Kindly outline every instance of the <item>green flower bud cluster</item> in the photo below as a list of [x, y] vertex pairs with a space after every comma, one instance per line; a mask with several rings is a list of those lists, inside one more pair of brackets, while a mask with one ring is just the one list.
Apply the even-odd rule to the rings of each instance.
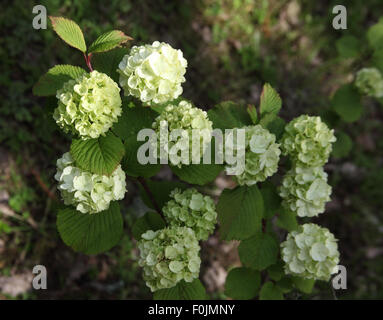
[[73, 133], [79, 136], [84, 140], [91, 138], [96, 138], [106, 133], [121, 114], [121, 104], [120, 89], [117, 84], [109, 77], [105, 74], [95, 71], [91, 71], [93, 72], [82, 75], [75, 80], [70, 80], [63, 85], [63, 88], [57, 91], [58, 105], [54, 112], [53, 116], [56, 122], [64, 131]]
[[383, 77], [381, 73], [378, 69], [374, 68], [364, 68], [357, 72], [355, 81], [355, 85], [361, 93], [365, 95], [374, 97], [379, 98], [383, 97]]
[[295, 231], [289, 233], [286, 240], [281, 245], [281, 254], [285, 264], [285, 273], [305, 278], [328, 281], [333, 273], [337, 273], [337, 266], [339, 262], [339, 255], [337, 241], [332, 233], [326, 228], [321, 227], [315, 224], [309, 223], [301, 226]]
[[182, 51], [174, 49], [168, 44], [155, 41], [152, 45], [134, 46], [128, 55], [125, 55], [119, 65], [118, 71], [120, 74], [120, 85], [125, 90], [124, 94], [133, 96], [139, 99], [144, 103], [148, 105], [165, 103], [175, 99], [181, 95], [183, 90], [181, 85], [185, 80], [184, 76], [188, 62], [184, 59]]
[[[202, 157], [211, 140], [212, 130], [212, 123], [208, 118], [207, 113], [199, 108], [193, 107], [191, 103], [183, 100], [176, 105], [172, 104], [167, 105], [163, 111], [155, 120], [151, 127], [156, 131], [158, 139], [157, 144], [158, 151], [156, 156], [161, 157], [160, 149], [162, 145], [167, 157], [169, 156], [170, 163], [179, 167], [183, 164], [190, 165], [193, 159], [196, 161]], [[174, 155], [179, 156], [179, 159], [174, 159]]]
[[166, 203], [162, 210], [168, 223], [172, 226], [183, 226], [192, 228], [195, 233], [198, 240], [206, 240], [210, 234], [214, 231], [217, 220], [217, 213], [213, 199], [208, 196], [203, 195], [193, 188], [190, 188], [182, 192], [183, 191], [177, 188], [170, 193], [171, 200]]
[[238, 140], [237, 132], [238, 128], [236, 128], [226, 137], [225, 148], [225, 152], [239, 158], [241, 153], [244, 155], [244, 161], [237, 161], [235, 169], [230, 165], [226, 165], [226, 172], [229, 174], [234, 174], [239, 185], [246, 185], [250, 186], [263, 181], [268, 177], [273, 175], [278, 169], [278, 164], [281, 152], [278, 143], [276, 143], [276, 136], [260, 125], [255, 125], [242, 128], [245, 129], [245, 139], [244, 143]]
[[332, 190], [331, 186], [327, 184], [327, 174], [322, 167], [309, 167], [305, 168], [299, 167], [294, 167], [285, 174], [279, 193], [283, 200], [282, 205], [287, 209], [293, 212], [296, 212], [299, 217], [310, 217], [317, 216], [325, 211], [325, 202], [330, 201], [330, 197]]
[[125, 174], [120, 165], [117, 168], [110, 176], [94, 174], [80, 169], [76, 167], [72, 158], [68, 151], [61, 158], [57, 160], [57, 171], [55, 178], [58, 182], [58, 188], [66, 205], [74, 205], [79, 212], [86, 213], [96, 213], [108, 209], [111, 201], [123, 199], [126, 191], [126, 187]]
[[144, 270], [143, 276], [146, 283], [152, 292], [165, 288], [170, 288], [176, 285], [179, 281], [183, 280], [187, 282], [191, 282], [199, 276], [199, 273], [201, 261], [199, 256], [200, 246], [193, 230], [186, 227], [171, 227], [155, 231], [150, 230], [144, 233], [138, 243], [138, 247], [140, 251], [139, 264]]
[[329, 129], [326, 124], [322, 122], [320, 117], [311, 117], [307, 115], [302, 115], [290, 122], [285, 128], [285, 132], [282, 138], [282, 150], [284, 155], [289, 155], [292, 161], [298, 166], [304, 166], [315, 167], [322, 166], [327, 162], [332, 149], [332, 143], [336, 141], [333, 130]]

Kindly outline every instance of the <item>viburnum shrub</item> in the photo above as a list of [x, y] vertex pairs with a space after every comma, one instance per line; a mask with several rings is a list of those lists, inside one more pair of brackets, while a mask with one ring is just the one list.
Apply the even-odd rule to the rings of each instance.
[[[64, 204], [57, 214], [57, 227], [63, 241], [74, 250], [87, 254], [96, 254], [107, 251], [119, 243], [123, 230], [123, 219], [119, 203], [128, 191], [126, 178], [137, 184], [141, 196], [148, 209], [146, 214], [136, 219], [131, 231], [139, 249], [138, 262], [143, 269], [143, 278], [156, 299], [207, 299], [203, 283], [199, 280], [201, 268], [200, 244], [215, 232], [223, 241], [240, 240], [238, 251], [242, 266], [229, 270], [225, 287], [226, 296], [237, 299], [282, 299], [285, 294], [295, 289], [308, 293], [312, 290], [315, 280], [329, 281], [332, 274], [336, 273], [339, 260], [337, 241], [328, 229], [309, 222], [309, 218], [324, 212], [326, 203], [330, 200], [331, 191], [323, 165], [328, 161], [335, 138], [333, 133], [319, 117], [302, 115], [288, 124], [278, 115], [283, 103], [276, 91], [268, 84], [264, 85], [258, 108], [231, 102], [223, 102], [205, 111], [181, 96], [187, 62], [181, 51], [161, 42], [127, 48], [126, 43], [132, 39], [120, 31], [115, 30], [102, 34], [87, 48], [81, 28], [73, 21], [59, 17], [50, 17], [54, 30], [67, 43], [82, 52], [89, 71], [70, 65], [56, 65], [40, 78], [32, 91], [39, 96], [57, 96], [57, 105], [52, 116], [63, 131], [73, 136], [69, 150], [57, 160], [57, 172], [55, 176]], [[219, 174], [224, 172], [238, 184], [235, 188], [223, 190], [217, 201], [205, 193], [208, 188], [203, 187], [214, 181]], [[171, 170], [180, 181], [160, 181], [151, 179], [159, 172], [167, 156]], [[280, 161], [284, 155], [288, 160]], [[156, 136], [146, 135], [148, 131]]]

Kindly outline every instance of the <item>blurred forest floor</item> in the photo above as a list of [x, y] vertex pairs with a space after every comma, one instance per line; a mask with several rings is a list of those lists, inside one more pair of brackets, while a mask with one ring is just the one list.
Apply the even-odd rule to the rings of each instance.
[[[150, 43], [155, 40], [167, 42], [183, 51], [188, 61], [184, 96], [205, 110], [224, 100], [257, 104], [263, 83], [268, 82], [280, 93], [283, 101], [282, 115], [287, 121], [303, 113], [322, 116], [331, 126], [339, 120], [331, 108], [331, 97], [338, 87], [352, 80], [353, 74], [369, 60], [345, 58], [338, 40], [346, 35], [363, 38], [367, 28], [383, 17], [383, 3], [379, 0], [361, 1], [347, 0], [348, 30], [332, 29], [332, 9], [337, 1], [256, 0], [136, 1], [102, 1], [40, 0], [40, 4], [45, 5], [49, 15], [60, 15], [75, 20], [84, 30], [88, 41], [111, 29], [120, 29], [135, 39], [134, 44]], [[55, 64], [64, 63], [84, 66], [82, 55], [62, 43], [49, 26], [47, 30], [33, 30], [32, 25], [34, 1], [28, 0], [3, 1], [0, 16], [0, 59], [1, 63], [0, 84], [1, 103], [0, 112], [0, 298], [45, 299], [139, 299], [152, 297], [141, 277], [135, 245], [126, 232], [118, 246], [107, 253], [91, 257], [73, 252], [61, 242], [55, 226], [56, 209], [58, 204], [54, 178], [56, 158], [69, 149], [69, 138], [60, 133], [51, 116], [56, 101], [35, 98], [30, 90], [40, 76]], [[383, 105], [375, 101], [367, 100], [362, 118], [357, 122], [337, 126], [352, 138], [353, 146], [349, 153], [332, 158], [326, 167], [333, 190], [332, 200], [328, 205], [326, 213], [313, 220], [329, 228], [340, 241], [341, 262], [348, 270], [348, 289], [334, 293], [329, 284], [318, 284], [311, 295], [288, 297], [292, 299], [308, 298], [371, 299], [383, 299], [383, 143], [381, 139], [383, 130]], [[234, 243], [222, 243], [214, 235], [204, 244], [202, 278], [212, 298], [224, 299], [223, 286], [228, 268], [239, 264]], [[137, 217], [146, 210], [134, 185], [129, 184], [124, 208], [125, 228], [129, 228]], [[38, 263], [48, 268], [48, 290], [42, 292], [30, 290], [31, 270]], [[220, 176], [207, 192], [217, 196], [222, 189], [232, 184], [231, 180]], [[166, 169], [159, 172], [158, 179], [174, 179]]]

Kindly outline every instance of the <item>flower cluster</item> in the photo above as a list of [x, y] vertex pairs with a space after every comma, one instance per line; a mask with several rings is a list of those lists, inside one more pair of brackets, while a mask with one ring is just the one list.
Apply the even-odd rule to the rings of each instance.
[[74, 205], [79, 212], [86, 213], [96, 213], [108, 209], [111, 201], [123, 199], [126, 189], [125, 174], [120, 165], [116, 169], [111, 176], [99, 175], [84, 171], [76, 167], [72, 158], [68, 151], [61, 158], [57, 160], [57, 171], [55, 178], [58, 182], [58, 188], [66, 205]]
[[147, 285], [153, 292], [159, 289], [174, 287], [179, 281], [183, 280], [187, 282], [191, 282], [199, 276], [199, 273], [201, 261], [199, 255], [200, 248], [194, 232], [192, 229], [185, 227], [171, 227], [155, 231], [149, 230], [144, 233], [138, 243], [138, 247], [140, 251], [139, 264], [144, 270], [143, 276]]
[[182, 88], [181, 84], [185, 81], [184, 75], [186, 71], [187, 61], [184, 59], [182, 51], [174, 49], [168, 44], [155, 41], [152, 45], [134, 46], [128, 55], [125, 55], [119, 65], [120, 83], [124, 90], [124, 95], [131, 95], [139, 99], [144, 103], [148, 105], [165, 103], [175, 99], [182, 94]]
[[305, 168], [299, 167], [294, 167], [285, 174], [280, 191], [280, 195], [283, 199], [282, 203], [285, 208], [294, 212], [296, 212], [299, 217], [312, 217], [324, 212], [325, 208], [325, 203], [330, 200], [330, 197], [332, 190], [331, 186], [327, 184], [327, 174], [322, 167], [309, 167]]
[[383, 79], [382, 75], [378, 69], [374, 68], [364, 68], [357, 72], [355, 81], [355, 85], [362, 94], [379, 98], [383, 97]]
[[206, 240], [208, 237], [214, 230], [216, 224], [217, 216], [214, 201], [208, 196], [204, 196], [195, 189], [194, 188], [190, 188], [182, 192], [181, 190], [177, 188], [170, 193], [171, 200], [166, 203], [162, 210], [166, 219], [171, 226], [183, 226], [192, 228], [195, 233], [198, 240]]
[[75, 80], [70, 80], [63, 85], [63, 88], [57, 91], [58, 105], [54, 112], [53, 116], [56, 122], [64, 131], [78, 135], [83, 139], [96, 138], [106, 133], [121, 114], [121, 104], [120, 89], [116, 83], [109, 77], [105, 74], [93, 70], [91, 73], [82, 75]]
[[337, 241], [332, 233], [327, 229], [314, 224], [309, 223], [299, 227], [299, 229], [288, 234], [287, 239], [281, 245], [281, 249], [282, 258], [285, 263], [285, 273], [294, 275], [309, 279], [314, 279], [328, 281], [333, 273], [337, 273], [337, 266], [339, 262], [339, 255]]
[[[244, 158], [244, 161], [237, 161], [237, 165], [235, 169], [229, 165], [226, 166], [226, 172], [229, 174], [234, 174], [238, 183], [241, 185], [246, 185], [250, 186], [263, 181], [268, 177], [273, 175], [277, 171], [279, 159], [281, 152], [279, 147], [280, 145], [276, 143], [276, 136], [260, 125], [255, 125], [241, 128], [245, 130], [245, 141], [240, 141], [238, 137], [238, 128], [233, 129], [226, 138], [225, 147], [225, 153], [231, 154], [235, 157], [240, 157], [241, 152]], [[238, 165], [242, 162], [242, 166]]]
[[152, 125], [153, 128], [156, 132], [159, 139], [157, 156], [161, 157], [160, 149], [162, 148], [165, 154], [165, 157], [169, 156], [170, 163], [179, 167], [183, 164], [187, 165], [194, 161], [198, 161], [203, 155], [211, 140], [212, 130], [212, 123], [208, 118], [206, 112], [198, 108], [192, 106], [192, 104], [183, 100], [176, 105], [172, 104], [167, 105], [163, 111], [155, 120]]
[[336, 141], [333, 131], [328, 128], [326, 124], [322, 122], [320, 117], [311, 117], [307, 115], [302, 115], [290, 122], [285, 128], [285, 132], [282, 138], [282, 150], [285, 155], [289, 155], [294, 163], [299, 166], [306, 166], [315, 167], [322, 166], [327, 162], [332, 149], [332, 143]]

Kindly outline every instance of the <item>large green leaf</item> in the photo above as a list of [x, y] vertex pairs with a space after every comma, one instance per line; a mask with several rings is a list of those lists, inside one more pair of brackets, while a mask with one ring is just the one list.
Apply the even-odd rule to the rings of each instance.
[[112, 50], [105, 52], [98, 53], [92, 56], [92, 65], [94, 69], [98, 71], [106, 74], [112, 78], [115, 82], [119, 83], [119, 73], [117, 72], [118, 66], [124, 55], [128, 53], [128, 49], [123, 47], [119, 48], [116, 48]]
[[358, 120], [361, 116], [363, 111], [363, 107], [361, 103], [361, 98], [358, 92], [354, 86], [350, 84], [348, 84], [339, 88], [334, 95], [332, 99], [331, 104], [336, 113], [346, 122], [353, 122]]
[[266, 282], [261, 289], [260, 294], [260, 300], [283, 300], [283, 292], [281, 288], [271, 282]]
[[352, 140], [345, 132], [339, 131], [337, 132], [336, 133], [336, 137], [337, 139], [333, 146], [332, 156], [335, 158], [341, 158], [345, 157], [349, 154], [352, 149], [353, 145], [353, 141]]
[[277, 115], [282, 106], [282, 101], [278, 93], [274, 90], [270, 84], [266, 83], [263, 87], [263, 88], [260, 99], [260, 113], [262, 118], [265, 114], [272, 114]]
[[262, 196], [256, 185], [250, 187], [244, 186], [233, 189], [225, 189], [220, 196], [217, 206], [218, 218], [220, 225], [220, 234], [222, 239], [228, 240], [241, 240], [249, 238], [261, 230], [261, 224], [264, 209]]
[[[184, 190], [189, 186], [181, 182], [173, 181], [153, 181], [147, 180], [146, 183], [159, 207], [162, 208], [170, 199], [170, 192], [176, 188]], [[148, 207], [152, 209], [156, 209], [148, 195], [140, 183], [140, 194], [144, 202]]]
[[225, 294], [230, 297], [239, 300], [246, 300], [254, 298], [258, 293], [260, 286], [261, 278], [259, 272], [248, 268], [240, 267], [242, 268], [236, 268], [231, 270], [228, 275], [226, 279], [225, 288]]
[[262, 185], [260, 190], [263, 198], [264, 208], [264, 217], [268, 219], [270, 219], [279, 211], [281, 203], [281, 199], [274, 184], [269, 181], [265, 181]]
[[172, 172], [176, 175], [182, 180], [191, 184], [204, 185], [215, 180], [215, 179], [223, 169], [223, 165], [213, 164], [196, 164], [184, 165], [180, 168], [174, 166], [170, 166]]
[[40, 77], [39, 81], [34, 85], [33, 90], [33, 94], [37, 96], [52, 96], [56, 95], [57, 91], [63, 87], [64, 83], [71, 79], [75, 79], [81, 75], [86, 73], [86, 71], [80, 67], [69, 65], [57, 65], [50, 69], [49, 69], [47, 73]]
[[101, 35], [91, 44], [88, 51], [89, 53], [102, 52], [108, 51], [116, 47], [121, 45], [126, 42], [133, 39], [125, 34], [121, 31], [117, 30], [112, 30]]
[[241, 242], [238, 248], [238, 252], [240, 257], [241, 262], [246, 266], [250, 267], [256, 270], [263, 270], [272, 265], [276, 263], [279, 251], [279, 245], [275, 238], [271, 235], [267, 233], [259, 232], [252, 237]]
[[315, 283], [315, 279], [307, 279], [300, 277], [294, 277], [296, 276], [292, 277], [292, 281], [295, 287], [299, 290], [304, 293], [309, 294], [311, 293], [314, 287]]
[[63, 40], [68, 44], [73, 47], [85, 53], [86, 51], [86, 45], [83, 34], [80, 27], [73, 21], [62, 17], [58, 17], [50, 16], [50, 19], [52, 23], [53, 28], [58, 35]]
[[209, 119], [213, 122], [213, 128], [224, 129], [240, 128], [244, 126], [251, 125], [252, 123], [251, 119], [247, 111], [247, 107], [244, 105], [236, 103], [229, 101], [220, 103], [213, 108], [208, 111], [208, 115]]
[[95, 214], [84, 214], [72, 208], [67, 208], [59, 211], [57, 218], [57, 227], [61, 237], [65, 244], [71, 247], [73, 250], [87, 254], [97, 254], [109, 250], [118, 243], [122, 235], [123, 229], [123, 221], [118, 202], [111, 202], [109, 209]]
[[298, 224], [296, 216], [297, 215], [293, 212], [282, 208], [281, 209], [278, 213], [277, 224], [278, 227], [285, 229], [290, 232], [298, 228]]
[[284, 268], [284, 262], [281, 260], [278, 261], [278, 262], [268, 267], [267, 270], [269, 276], [272, 280], [276, 281], [280, 281], [283, 277], [285, 275]]
[[70, 152], [77, 166], [83, 170], [102, 175], [111, 175], [120, 163], [125, 151], [122, 141], [112, 133], [110, 132], [96, 139], [90, 139], [86, 140], [76, 139], [72, 141]]
[[138, 240], [140, 239], [142, 234], [149, 230], [153, 230], [154, 231], [162, 229], [165, 227], [165, 222], [158, 213], [152, 212], [148, 212], [143, 216], [137, 219], [137, 220], [134, 224], [132, 230], [133, 235], [137, 241]]
[[273, 113], [267, 113], [265, 114], [264, 114], [259, 123], [265, 128], [275, 135], [278, 141], [279, 138], [280, 139], [283, 134], [286, 124], [285, 120], [281, 118]]
[[197, 279], [192, 282], [188, 283], [182, 280], [174, 287], [167, 289], [162, 289], [155, 292], [153, 296], [154, 300], [204, 300], [208, 299], [205, 289], [199, 279]]

